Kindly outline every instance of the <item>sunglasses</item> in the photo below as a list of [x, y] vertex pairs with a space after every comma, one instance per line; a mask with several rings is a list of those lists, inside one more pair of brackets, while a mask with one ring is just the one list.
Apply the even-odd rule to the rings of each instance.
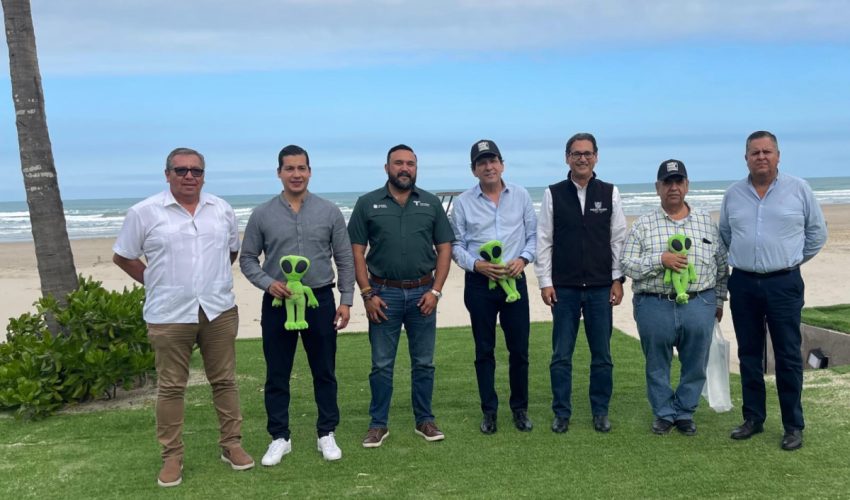
[[193, 178], [198, 178], [204, 176], [205, 169], [196, 167], [189, 168], [187, 167], [176, 167], [171, 169], [176, 175], [180, 177], [185, 177], [190, 171]]

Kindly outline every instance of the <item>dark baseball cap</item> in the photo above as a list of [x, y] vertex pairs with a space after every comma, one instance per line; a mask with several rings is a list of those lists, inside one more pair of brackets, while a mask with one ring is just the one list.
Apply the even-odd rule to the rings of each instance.
[[493, 156], [501, 158], [501, 155], [498, 146], [491, 140], [486, 140], [482, 139], [473, 144], [470, 155], [472, 166], [481, 158], [487, 156]]
[[670, 159], [661, 163], [658, 170], [657, 179], [659, 181], [663, 181], [671, 177], [678, 176], [682, 177], [686, 179], [688, 178], [686, 169], [684, 163], [678, 160]]

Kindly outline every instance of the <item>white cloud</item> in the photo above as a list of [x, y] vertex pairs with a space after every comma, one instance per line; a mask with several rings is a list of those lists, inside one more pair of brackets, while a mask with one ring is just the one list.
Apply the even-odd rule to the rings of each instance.
[[32, 0], [42, 71], [49, 74], [192, 72], [215, 72], [403, 63], [440, 57], [473, 58], [487, 52], [555, 52], [695, 40], [722, 42], [849, 42], [850, 8], [845, 0], [804, 1], [800, 0], [665, 0], [643, 1], [621, 0], [539, 0], [383, 1], [325, 0], [82, 0], [78, 1]]

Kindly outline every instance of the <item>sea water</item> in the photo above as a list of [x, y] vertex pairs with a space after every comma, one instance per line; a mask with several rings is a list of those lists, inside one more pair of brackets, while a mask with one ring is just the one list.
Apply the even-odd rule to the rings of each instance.
[[[120, 229], [127, 209], [140, 200], [133, 198], [115, 199], [63, 200], [69, 237], [73, 239], [115, 237]], [[0, 202], [0, 242], [31, 241], [32, 237], [27, 202], [15, 202]], [[621, 193], [625, 215], [640, 215], [657, 208], [660, 204], [653, 183], [617, 185]], [[691, 206], [710, 211], [719, 210], [724, 192], [734, 181], [690, 182], [687, 200]], [[818, 201], [822, 204], [850, 204], [850, 177], [807, 178]], [[243, 229], [253, 209], [274, 196], [270, 194], [223, 196], [234, 208], [241, 229]], [[337, 204], [347, 222], [360, 193], [315, 193]], [[529, 191], [536, 210], [539, 211], [545, 187], [529, 187]], [[468, 186], [451, 189], [430, 189], [433, 192], [461, 191]]]

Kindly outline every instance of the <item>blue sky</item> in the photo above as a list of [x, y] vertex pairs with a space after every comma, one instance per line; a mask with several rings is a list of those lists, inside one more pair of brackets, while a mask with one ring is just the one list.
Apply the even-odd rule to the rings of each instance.
[[[528, 186], [543, 186], [564, 178], [563, 143], [576, 131], [594, 132], [601, 146], [597, 174], [614, 183], [650, 182], [660, 161], [673, 157], [685, 161], [693, 181], [735, 179], [745, 176], [744, 139], [753, 130], [768, 129], [779, 135], [783, 171], [807, 177], [850, 176], [850, 4], [842, 0], [705, 1], [473, 0], [460, 1], [248, 0], [241, 1], [87, 0], [75, 2], [32, 0], [49, 127], [63, 198], [143, 197], [164, 188], [163, 159], [174, 146], [195, 147], [208, 157], [207, 191], [219, 194], [277, 193], [276, 154], [282, 146], [295, 142], [311, 152], [313, 192], [368, 191], [383, 183], [385, 150], [400, 142], [410, 144], [420, 156], [419, 185], [429, 189], [464, 188], [475, 182], [468, 167], [470, 145], [481, 137], [496, 140], [504, 155], [507, 179]], [[24, 199], [9, 80], [1, 80], [0, 91], [0, 201]]]

